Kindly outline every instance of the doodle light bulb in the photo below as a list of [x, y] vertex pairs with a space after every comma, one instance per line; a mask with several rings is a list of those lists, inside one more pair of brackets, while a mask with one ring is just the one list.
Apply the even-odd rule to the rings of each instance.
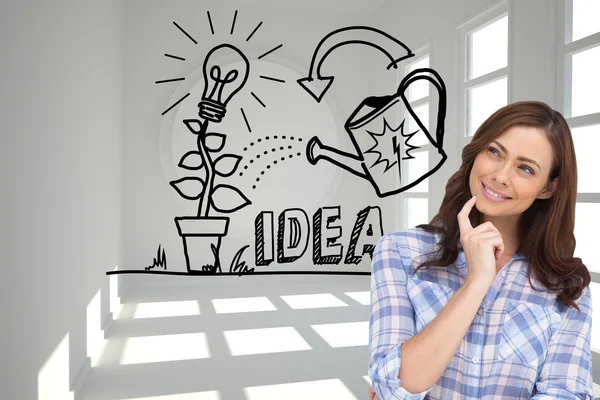
[[[246, 56], [236, 48], [228, 44], [222, 44], [212, 49], [205, 58], [203, 68], [203, 72], [205, 84], [201, 102], [198, 104], [200, 117], [213, 122], [221, 122], [226, 112], [226, 105], [235, 94], [241, 90], [247, 80], [249, 72], [249, 62]], [[242, 65], [237, 69], [231, 67]], [[223, 66], [223, 60], [228, 62]]]

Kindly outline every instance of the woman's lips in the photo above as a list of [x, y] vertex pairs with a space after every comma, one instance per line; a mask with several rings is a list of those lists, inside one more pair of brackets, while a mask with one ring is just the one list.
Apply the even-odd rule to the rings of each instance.
[[[502, 197], [495, 197], [489, 194], [486, 189], [486, 188], [482, 181], [482, 191], [485, 198], [493, 202], [503, 202], [509, 200], [510, 200], [510, 198]], [[490, 190], [494, 191], [491, 189], [490, 189]]]

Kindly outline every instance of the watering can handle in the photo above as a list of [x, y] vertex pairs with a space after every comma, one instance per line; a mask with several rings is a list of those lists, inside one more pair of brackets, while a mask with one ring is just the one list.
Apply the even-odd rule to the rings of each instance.
[[403, 97], [405, 104], [409, 104], [404, 94], [409, 85], [418, 80], [424, 79], [427, 80], [437, 88], [439, 97], [435, 136], [431, 138], [434, 145], [440, 150], [443, 148], [444, 124], [446, 113], [446, 88], [444, 82], [435, 70], [428, 68], [421, 68], [413, 71], [404, 77], [398, 88], [398, 92]]

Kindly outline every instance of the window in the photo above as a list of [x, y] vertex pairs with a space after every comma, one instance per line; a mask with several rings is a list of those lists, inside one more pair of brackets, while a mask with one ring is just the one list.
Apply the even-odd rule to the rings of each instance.
[[569, 1], [566, 11], [567, 21], [566, 21], [568, 28], [566, 32], [565, 38], [567, 42], [573, 42], [596, 33], [600, 32], [600, 25], [598, 22], [598, 17], [600, 14], [600, 3], [596, 0], [579, 0], [575, 1]]
[[567, 93], [570, 101], [570, 115], [574, 117], [584, 115], [596, 113], [600, 112], [600, 102], [598, 99], [598, 93], [600, 93], [600, 77], [597, 73], [600, 62], [600, 42], [594, 47], [580, 50], [567, 56], [566, 62], [570, 64], [571, 69], [570, 78], [571, 82], [570, 89]]
[[459, 32], [461, 63], [460, 68], [461, 74], [460, 87], [461, 99], [459, 111], [460, 115], [460, 131], [465, 134], [461, 139], [461, 147], [467, 144], [480, 126], [491, 114], [508, 103], [509, 71], [510, 60], [509, 35], [509, 19], [507, 3], [504, 1], [464, 24], [459, 27]]
[[[600, 68], [600, 25], [597, 16], [600, 11], [600, 2], [593, 0], [562, 0], [561, 5], [558, 34], [558, 72], [559, 80], [558, 85], [559, 105], [571, 129], [577, 158], [578, 180], [577, 184], [578, 192], [577, 198], [575, 227], [576, 245], [575, 256], [580, 257], [592, 273], [592, 280], [600, 284], [600, 265], [595, 249], [596, 243], [591, 238], [597, 235], [597, 228], [600, 223], [600, 181], [597, 175], [598, 168], [596, 150], [600, 145], [600, 102], [597, 97], [600, 92], [600, 77], [597, 72]], [[600, 297], [597, 284], [593, 297]]]
[[[600, 145], [600, 103], [597, 96], [600, 91], [600, 78], [597, 73], [600, 69], [600, 24], [597, 17], [600, 12], [600, 3], [596, 0], [560, 0], [559, 5], [558, 31], [557, 44], [558, 104], [571, 129], [577, 161], [578, 178], [575, 223], [575, 235], [576, 241], [575, 256], [580, 257], [589, 270], [592, 280], [590, 287], [593, 302], [592, 307], [593, 311], [591, 340], [592, 356], [594, 365], [600, 362], [600, 331], [597, 326], [600, 319], [600, 264], [595, 247], [598, 242], [592, 239], [597, 236], [597, 230], [600, 223], [600, 180], [597, 175], [598, 168], [596, 150]], [[600, 373], [593, 371], [596, 384], [600, 381]]]
[[[401, 218], [399, 225], [401, 229], [405, 229], [429, 222], [428, 206], [429, 202], [429, 179], [428, 178], [401, 193], [398, 214]], [[402, 186], [416, 181], [430, 170], [429, 155], [431, 146], [425, 135], [417, 135], [410, 139], [409, 145], [419, 147], [408, 152], [412, 159], [403, 159], [401, 164]], [[430, 92], [431, 84], [426, 80], [421, 79], [415, 82], [409, 86], [407, 96], [410, 107], [425, 129], [431, 133], [429, 128], [430, 122]], [[409, 63], [405, 64], [401, 70], [399, 82], [410, 73], [418, 69], [430, 67], [430, 59], [427, 45], [414, 53], [415, 57], [411, 58]], [[422, 130], [417, 121], [406, 109], [402, 117], [405, 122], [405, 132], [413, 133]], [[403, 139], [401, 145], [405, 148]]]

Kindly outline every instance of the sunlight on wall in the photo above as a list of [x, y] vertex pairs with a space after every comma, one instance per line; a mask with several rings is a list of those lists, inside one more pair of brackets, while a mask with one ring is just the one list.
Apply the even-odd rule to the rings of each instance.
[[350, 297], [363, 305], [370, 305], [370, 298], [371, 294], [370, 291], [361, 291], [359, 292], [345, 292], [344, 294]]
[[[118, 275], [109, 275], [109, 293], [110, 311], [114, 320], [118, 319], [119, 316], [122, 309], [122, 305], [120, 299], [118, 283]], [[117, 265], [112, 271], [116, 271], [119, 269]]]
[[192, 316], [200, 315], [200, 309], [197, 301], [170, 301], [168, 302], [162, 302], [140, 303], [137, 306], [133, 318], [137, 319], [169, 317]]
[[95, 367], [97, 364], [105, 348], [107, 341], [104, 337], [101, 320], [101, 290], [99, 290], [87, 306], [86, 318], [87, 328], [87, 355], [91, 360], [91, 367]]
[[69, 333], [67, 333], [41, 368], [38, 377], [38, 400], [74, 400], [74, 393], [70, 391], [69, 366]]
[[146, 397], [128, 398], [123, 398], [118, 400], [221, 400], [221, 396], [220, 396], [218, 391], [209, 391], [205, 392], [199, 392], [179, 394], [166, 395]]
[[272, 311], [277, 310], [275, 306], [269, 301], [267, 297], [252, 297], [248, 298], [217, 299], [212, 301], [216, 314], [239, 313], [249, 312]]
[[302, 382], [262, 386], [245, 388], [244, 390], [248, 400], [278, 400], [282, 399], [291, 400], [320, 399], [353, 400], [358, 400], [339, 378], [327, 380]]
[[231, 354], [234, 356], [256, 354], [276, 353], [306, 350], [312, 350], [311, 346], [306, 342], [296, 329], [292, 327], [280, 327], [278, 328], [252, 329], [247, 330], [225, 331], [224, 335]]
[[210, 353], [208, 344], [205, 333], [190, 333], [188, 334], [179, 334], [128, 338], [125, 343], [123, 352], [121, 356], [119, 364], [123, 365], [184, 360], [210, 358]]
[[293, 309], [307, 309], [318, 308], [341, 307], [349, 306], [329, 292], [324, 294], [293, 295], [285, 296], [280, 297]]
[[332, 324], [310, 325], [332, 348], [358, 346], [368, 345], [369, 341], [369, 321], [365, 322], [341, 323]]

